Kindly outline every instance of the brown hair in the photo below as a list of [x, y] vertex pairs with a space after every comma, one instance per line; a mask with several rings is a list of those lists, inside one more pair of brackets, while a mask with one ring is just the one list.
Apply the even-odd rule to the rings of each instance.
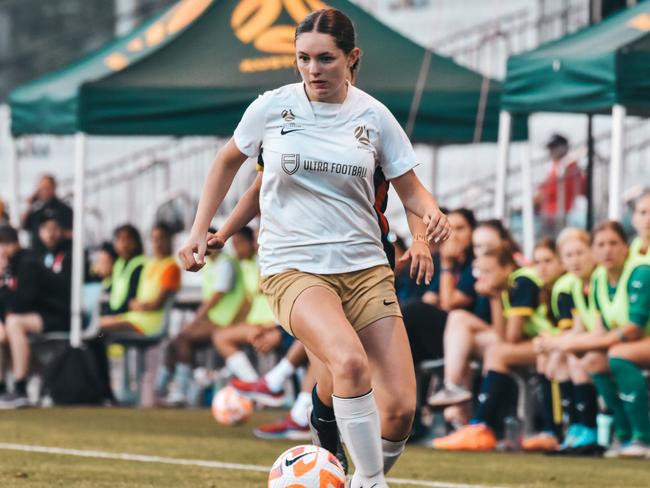
[[[331, 35], [334, 39], [337, 47], [347, 55], [356, 47], [356, 34], [354, 26], [350, 18], [338, 9], [329, 8], [312, 12], [304, 18], [296, 28], [295, 37], [295, 41], [302, 33], [313, 32], [323, 33]], [[359, 63], [358, 59], [351, 68], [352, 74], [358, 69]]]
[[512, 249], [508, 246], [504, 246], [504, 247], [497, 249], [488, 250], [484, 255], [484, 257], [490, 257], [495, 258], [500, 266], [504, 268], [508, 267], [512, 267], [516, 268], [518, 267], [513, 255]]
[[616, 233], [626, 245], [628, 241], [628, 235], [620, 222], [612, 220], [605, 220], [592, 230], [591, 240], [592, 244], [597, 234], [606, 230], [610, 230]]
[[537, 242], [534, 248], [534, 252], [538, 249], [547, 249], [557, 255], [557, 248], [556, 243], [553, 239], [549, 238], [544, 238]]

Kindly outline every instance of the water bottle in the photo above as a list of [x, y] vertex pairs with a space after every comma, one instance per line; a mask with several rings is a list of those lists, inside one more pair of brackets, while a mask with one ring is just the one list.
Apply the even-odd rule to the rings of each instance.
[[610, 415], [601, 413], [597, 415], [596, 422], [597, 420], [597, 444], [607, 449], [611, 445], [612, 433], [613, 417]]
[[522, 428], [520, 420], [514, 416], [507, 416], [504, 421], [504, 446], [506, 451], [519, 451], [521, 448], [521, 434]]

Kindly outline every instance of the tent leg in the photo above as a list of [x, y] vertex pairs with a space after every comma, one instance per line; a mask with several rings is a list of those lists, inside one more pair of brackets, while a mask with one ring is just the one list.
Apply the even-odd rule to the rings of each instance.
[[20, 213], [18, 169], [18, 164], [15, 140], [11, 133], [11, 113], [8, 105], [0, 106], [0, 137], [4, 146], [8, 164], [8, 178], [9, 182], [8, 193], [8, 200], [10, 223], [16, 228], [20, 228]]
[[439, 154], [439, 148], [436, 144], [431, 146], [432, 152], [432, 159], [431, 178], [432, 176], [431, 193], [436, 197], [438, 186], [438, 176]]
[[86, 153], [86, 135], [78, 132], [75, 136], [74, 201], [73, 232], [72, 286], [71, 293], [71, 325], [70, 342], [72, 347], [79, 347], [81, 343], [82, 319], [82, 288], [84, 272], [84, 229], [83, 225], [84, 217], [84, 177]]
[[534, 210], [533, 197], [532, 165], [531, 161], [530, 142], [526, 142], [523, 148], [523, 155], [521, 171], [522, 205], [523, 235], [523, 244], [524, 252], [527, 257], [532, 258], [535, 242]]
[[501, 111], [499, 115], [498, 150], [498, 156], [496, 172], [496, 182], [495, 193], [494, 214], [495, 218], [503, 219], [505, 216], [506, 190], [506, 182], [509, 159], [509, 155], [512, 124], [512, 118], [511, 114], [505, 111]]
[[621, 201], [624, 164], [624, 125], [626, 114], [626, 108], [618, 104], [613, 106], [612, 113], [612, 152], [610, 164], [610, 182], [609, 195], [608, 218], [614, 220], [619, 220], [621, 216]]

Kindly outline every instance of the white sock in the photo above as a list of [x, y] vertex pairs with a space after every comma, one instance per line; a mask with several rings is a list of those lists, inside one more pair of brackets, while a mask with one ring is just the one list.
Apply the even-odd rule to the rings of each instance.
[[333, 395], [333, 406], [338, 427], [342, 438], [356, 467], [350, 486], [356, 488], [365, 483], [376, 483], [378, 488], [383, 488], [387, 486], [383, 473], [383, 461], [380, 422], [379, 415], [372, 390], [368, 393], [360, 397], [350, 398], [341, 398]]
[[190, 365], [182, 363], [178, 363], [175, 367], [174, 378], [174, 382], [179, 392], [185, 397], [187, 396], [192, 378], [193, 373]]
[[281, 391], [286, 380], [295, 372], [295, 368], [291, 362], [287, 358], [283, 358], [280, 362], [271, 369], [264, 377], [268, 386], [271, 391], [276, 392]]
[[258, 375], [255, 369], [254, 369], [247, 356], [243, 351], [238, 351], [226, 358], [225, 363], [228, 369], [238, 378], [243, 381], [252, 382], [258, 380]]
[[406, 443], [408, 439], [408, 437], [400, 441], [392, 441], [382, 438], [382, 446], [384, 463], [384, 467], [383, 471], [385, 475], [390, 471], [401, 455], [405, 448]]
[[162, 394], [166, 389], [171, 379], [172, 375], [169, 369], [165, 366], [162, 366], [157, 369], [155, 383], [155, 390], [157, 394]]
[[291, 417], [299, 426], [306, 427], [308, 424], [308, 413], [310, 409], [312, 403], [311, 392], [300, 392], [290, 412]]

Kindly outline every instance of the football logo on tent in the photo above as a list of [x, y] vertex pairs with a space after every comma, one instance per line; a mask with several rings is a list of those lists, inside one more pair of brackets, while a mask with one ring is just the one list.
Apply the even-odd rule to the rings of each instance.
[[[275, 55], [256, 58], [243, 59], [240, 64], [240, 72], [253, 72], [274, 70], [293, 67], [294, 61], [294, 39], [296, 25], [304, 19], [311, 11], [326, 8], [325, 3], [320, 0], [241, 0], [235, 8], [231, 17], [231, 26], [237, 38], [244, 44], [252, 44], [259, 51], [263, 53], [271, 53]], [[274, 25], [282, 14], [284, 9], [296, 24], [290, 25]]]
[[281, 161], [281, 165], [286, 174], [291, 175], [295, 174], [299, 168], [300, 164], [300, 154], [282, 154]]

